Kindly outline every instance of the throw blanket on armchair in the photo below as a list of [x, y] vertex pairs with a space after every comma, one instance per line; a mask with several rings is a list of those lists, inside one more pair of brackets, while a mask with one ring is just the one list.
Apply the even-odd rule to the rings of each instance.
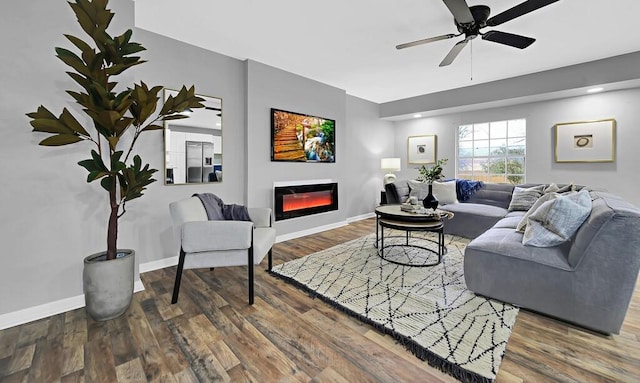
[[227, 220], [248, 221], [252, 221], [245, 206], [234, 204], [224, 204], [222, 200], [214, 194], [210, 193], [205, 193], [199, 194], [197, 193], [192, 196], [197, 196], [201, 201], [207, 213], [208, 220]]

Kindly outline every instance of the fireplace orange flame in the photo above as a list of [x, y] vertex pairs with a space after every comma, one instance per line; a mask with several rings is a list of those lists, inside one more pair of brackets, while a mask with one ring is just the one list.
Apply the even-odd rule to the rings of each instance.
[[331, 191], [316, 191], [314, 192], [307, 192], [284, 195], [283, 198], [283, 212], [287, 212], [323, 206], [328, 206], [332, 205], [332, 200]]

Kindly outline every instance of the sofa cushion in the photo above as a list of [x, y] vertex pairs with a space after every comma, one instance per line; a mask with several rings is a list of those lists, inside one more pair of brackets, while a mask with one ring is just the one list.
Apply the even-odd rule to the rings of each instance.
[[513, 229], [515, 230], [521, 219], [521, 217], [519, 216], [510, 216], [512, 217], [507, 217], [503, 218], [496, 223], [493, 227], [494, 228], [506, 228]]
[[533, 205], [543, 194], [545, 186], [543, 185], [538, 185], [530, 188], [516, 187], [514, 188], [512, 197], [509, 206], [508, 211], [526, 211], [530, 209]]
[[555, 199], [561, 195], [555, 192], [547, 192], [540, 197], [533, 205], [529, 210], [525, 212], [520, 221], [516, 227], [516, 231], [524, 233], [527, 223], [528, 217], [532, 214], [543, 204], [548, 201]]
[[527, 219], [527, 223], [523, 238], [523, 244], [528, 246], [547, 247], [556, 246], [569, 240], [575, 233], [589, 215], [591, 211], [591, 198], [588, 192], [585, 190], [574, 194], [561, 196], [543, 203]]
[[448, 234], [461, 236], [467, 238], [475, 238], [480, 235], [493, 226], [507, 214], [507, 209], [489, 205], [466, 203], [458, 203], [454, 204], [445, 205], [440, 208], [454, 213], [454, 218], [444, 221], [444, 232]]
[[[433, 182], [432, 187], [432, 192], [434, 196], [438, 200], [441, 205], [458, 203], [456, 191], [456, 183], [454, 179], [453, 181], [441, 182]], [[428, 195], [429, 184], [427, 183], [413, 180], [409, 180], [408, 183], [410, 190], [409, 197], [415, 197], [421, 201]]]
[[500, 207], [506, 209], [508, 208], [510, 203], [514, 186], [509, 184], [489, 183], [484, 183], [483, 186], [464, 202], [467, 203], [482, 204]]
[[[631, 229], [632, 225], [638, 226], [638, 221], [640, 213], [637, 208], [618, 196], [604, 192], [592, 191], [590, 194], [592, 198], [592, 207], [590, 215], [576, 233], [569, 257], [569, 262], [573, 267], [577, 267], [584, 255], [588, 253], [594, 242], [598, 241], [598, 236], [603, 236], [612, 231], [611, 227], [614, 226], [614, 222], [624, 222], [624, 225]], [[637, 237], [637, 230], [630, 230], [626, 232], [617, 232], [613, 235], [615, 243], [607, 245], [612, 248], [618, 243], [631, 243], [629, 236]]]
[[511, 258], [515, 258], [556, 268], [566, 270], [571, 270], [568, 260], [568, 256], [570, 249], [570, 245], [568, 244], [546, 248], [541, 248], [529, 246], [523, 246], [522, 242], [523, 234], [514, 231], [512, 228], [491, 228], [470, 242], [465, 251], [465, 259], [467, 256], [467, 252], [477, 252], [492, 253]]

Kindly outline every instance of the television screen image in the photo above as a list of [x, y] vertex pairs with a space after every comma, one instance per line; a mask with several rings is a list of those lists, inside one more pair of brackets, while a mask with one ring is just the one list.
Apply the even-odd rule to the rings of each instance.
[[335, 120], [280, 110], [272, 108], [271, 113], [272, 147], [272, 161], [307, 162], [318, 162], [331, 163], [335, 162]]

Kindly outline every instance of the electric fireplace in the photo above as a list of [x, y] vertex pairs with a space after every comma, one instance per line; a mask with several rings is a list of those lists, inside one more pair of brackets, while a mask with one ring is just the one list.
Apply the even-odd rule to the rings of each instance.
[[274, 191], [274, 208], [276, 221], [336, 210], [338, 209], [338, 183], [317, 183], [319, 184], [297, 185], [275, 186]]

